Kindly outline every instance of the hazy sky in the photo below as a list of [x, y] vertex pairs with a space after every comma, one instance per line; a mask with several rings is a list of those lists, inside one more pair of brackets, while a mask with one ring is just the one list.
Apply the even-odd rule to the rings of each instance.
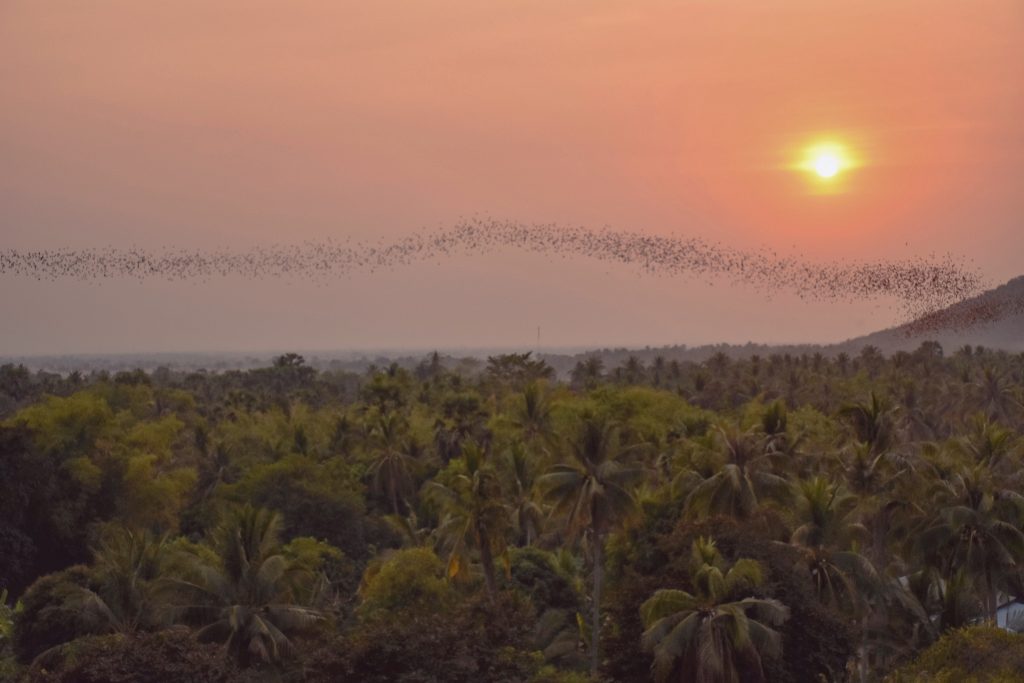
[[[0, 248], [127, 246], [238, 247], [326, 238], [395, 238], [471, 215], [696, 236], [738, 247], [770, 246], [816, 260], [897, 258], [934, 253], [964, 256], [996, 283], [1024, 272], [1024, 9], [1021, 0], [822, 0], [500, 1], [179, 0], [157, 3], [134, 0], [0, 0]], [[625, 267], [510, 252], [352, 276], [329, 284], [226, 278], [203, 283], [119, 280], [45, 283], [0, 276], [0, 352], [406, 348], [533, 345], [539, 325], [544, 346], [770, 341], [833, 341], [888, 325], [899, 315], [887, 302], [816, 306], [720, 281], [643, 276]], [[794, 167], [807, 146], [824, 139], [840, 141], [859, 162], [828, 187]]]

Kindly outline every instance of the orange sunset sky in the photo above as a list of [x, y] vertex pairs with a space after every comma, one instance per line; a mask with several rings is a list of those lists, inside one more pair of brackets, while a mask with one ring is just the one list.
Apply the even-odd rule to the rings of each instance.
[[[268, 1], [4, 0], [0, 2], [0, 249], [127, 246], [236, 247], [329, 238], [396, 238], [473, 215], [699, 237], [739, 248], [769, 247], [817, 261], [902, 258], [950, 253], [979, 269], [993, 285], [1024, 273], [1024, 4], [1019, 0], [685, 0], [641, 2], [524, 0], [519, 2]], [[508, 252], [353, 275], [329, 284], [275, 280], [42, 282], [0, 276], [0, 355], [48, 352], [503, 347], [530, 347], [540, 325], [544, 347], [666, 343], [832, 341], [870, 332], [900, 319], [891, 301], [818, 305], [717, 280], [645, 276], [628, 267]], [[843, 145], [852, 163], [827, 181], [800, 167], [809, 147], [825, 140]]]

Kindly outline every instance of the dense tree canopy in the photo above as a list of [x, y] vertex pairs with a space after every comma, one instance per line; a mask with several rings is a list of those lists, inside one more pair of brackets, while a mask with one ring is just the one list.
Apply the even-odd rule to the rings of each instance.
[[281, 356], [269, 367], [243, 372], [141, 371], [64, 376], [3, 365], [0, 375], [0, 678], [30, 681], [172, 680], [411, 681], [814, 681], [962, 679], [955, 654], [995, 658], [983, 680], [1017, 680], [1019, 636], [992, 628], [1009, 603], [1024, 597], [1024, 436], [1024, 357], [968, 347], [949, 355], [933, 343], [913, 353], [733, 358], [720, 353], [703, 363], [631, 359], [609, 369], [594, 355], [562, 379], [531, 353], [455, 363], [434, 353], [418, 364], [372, 367], [364, 373], [315, 370], [296, 354]]

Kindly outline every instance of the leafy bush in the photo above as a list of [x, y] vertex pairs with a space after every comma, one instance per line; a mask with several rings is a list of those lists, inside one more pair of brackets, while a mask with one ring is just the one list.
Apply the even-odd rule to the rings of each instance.
[[23, 677], [22, 683], [163, 683], [171, 681], [194, 683], [241, 683], [255, 679], [248, 673], [243, 676], [220, 646], [197, 643], [188, 630], [176, 630], [133, 636], [113, 635], [84, 637], [65, 647], [53, 658], [48, 658], [48, 667], [37, 666], [30, 668]]
[[525, 599], [510, 593], [500, 593], [493, 602], [479, 594], [461, 601], [447, 610], [416, 611], [408, 610], [366, 622], [345, 636], [311, 654], [305, 666], [307, 683], [475, 683], [482, 680], [491, 683], [521, 683], [530, 679], [543, 663], [539, 653], [528, 653], [526, 645], [533, 619], [533, 609]]
[[29, 663], [46, 650], [74, 639], [83, 633], [83, 627], [76, 613], [65, 606], [69, 598], [82, 588], [87, 586], [89, 581], [87, 567], [75, 566], [63, 571], [41, 577], [29, 587], [22, 599], [22, 609], [15, 614], [13, 642], [15, 654], [22, 663]]
[[1012, 633], [991, 626], [976, 626], [961, 629], [947, 633], [922, 653], [911, 663], [895, 672], [886, 679], [887, 683], [908, 683], [920, 681], [931, 683], [1013, 683], [1024, 680], [1024, 635]]
[[430, 550], [421, 548], [395, 551], [379, 565], [368, 568], [361, 591], [363, 602], [359, 609], [360, 616], [371, 619], [378, 615], [385, 617], [393, 613], [404, 612], [442, 612], [451, 601], [453, 594], [450, 585], [441, 578], [443, 567], [441, 560]]

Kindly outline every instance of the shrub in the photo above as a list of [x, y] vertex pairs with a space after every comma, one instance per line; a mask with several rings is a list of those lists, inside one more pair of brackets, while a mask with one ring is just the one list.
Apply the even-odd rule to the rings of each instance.
[[49, 657], [45, 668], [39, 665], [30, 668], [22, 678], [23, 683], [163, 683], [167, 681], [187, 681], [191, 683], [240, 683], [254, 679], [244, 678], [219, 645], [197, 643], [188, 630], [175, 630], [134, 636], [114, 635], [85, 637], [65, 646], [53, 657]]
[[1011, 633], [991, 626], [975, 626], [961, 629], [947, 633], [910, 663], [892, 674], [886, 679], [887, 683], [907, 683], [921, 681], [932, 683], [1013, 683], [1024, 679], [1024, 635]]

